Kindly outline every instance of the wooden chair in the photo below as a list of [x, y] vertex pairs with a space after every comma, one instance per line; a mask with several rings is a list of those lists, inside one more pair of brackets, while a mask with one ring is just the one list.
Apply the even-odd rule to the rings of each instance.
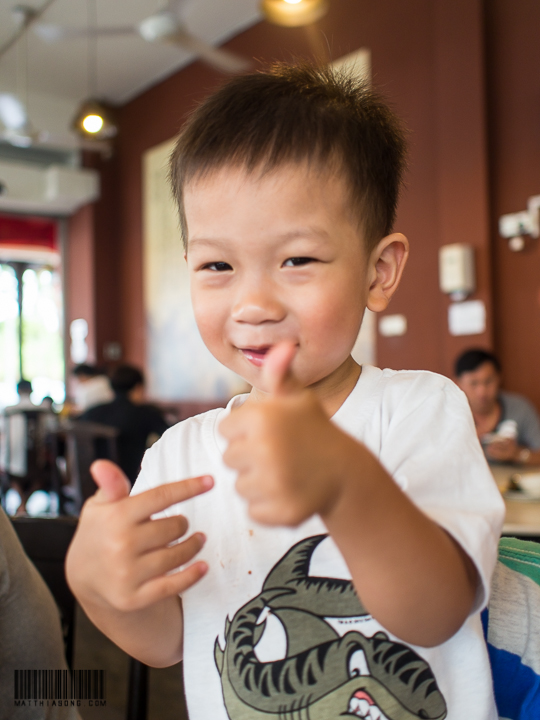
[[[117, 461], [117, 448], [116, 443], [119, 432], [116, 428], [100, 424], [84, 421], [73, 421], [63, 431], [65, 437], [67, 461], [70, 475], [70, 483], [77, 493], [76, 503], [79, 512], [85, 500], [95, 493], [97, 487], [90, 473], [90, 466], [97, 457], [105, 457], [113, 461]], [[148, 696], [148, 666], [130, 657], [126, 720], [146, 720], [147, 716]]]
[[[83, 421], [72, 421], [58, 432], [65, 438], [65, 449], [67, 464], [69, 485], [74, 493], [75, 513], [79, 513], [83, 503], [96, 492], [97, 487], [90, 473], [90, 466], [97, 457], [105, 457], [115, 462], [117, 461], [117, 439], [119, 432], [116, 428], [100, 424]], [[65, 498], [60, 501], [60, 513], [65, 511]]]
[[64, 566], [67, 550], [75, 531], [78, 519], [71, 517], [48, 518], [28, 517], [12, 517], [11, 521], [22, 545], [26, 553], [42, 576], [50, 590], [57, 604], [60, 611], [67, 663], [72, 669], [73, 659], [75, 610], [75, 599], [70, 590], [65, 577]]
[[[5, 408], [3, 421], [4, 433], [3, 443], [4, 447], [4, 465], [1, 481], [2, 504], [5, 505], [4, 500], [7, 490], [14, 484], [21, 494], [24, 504], [31, 493], [39, 489], [58, 492], [58, 477], [52, 451], [51, 438], [54, 434], [57, 418], [55, 414], [42, 408], [24, 408], [14, 406]], [[18, 421], [20, 431], [12, 437], [12, 425]], [[16, 447], [12, 446], [15, 441]]]
[[[73, 517], [66, 516], [55, 518], [11, 517], [13, 526], [26, 553], [38, 570], [49, 588], [59, 608], [64, 639], [66, 658], [69, 668], [73, 670], [75, 614], [76, 601], [68, 586], [65, 576], [64, 566], [67, 550], [75, 532], [78, 520]], [[130, 657], [127, 701], [126, 720], [146, 720], [148, 700], [148, 666]]]

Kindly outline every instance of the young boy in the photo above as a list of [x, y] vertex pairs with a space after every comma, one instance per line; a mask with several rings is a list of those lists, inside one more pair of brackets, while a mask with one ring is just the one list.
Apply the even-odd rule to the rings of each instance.
[[67, 562], [69, 581], [92, 621], [130, 654], [151, 665], [164, 666], [183, 659], [190, 720], [332, 720], [343, 717], [400, 720], [416, 718], [496, 719], [489, 666], [478, 613], [487, 600], [504, 508], [478, 443], [466, 399], [450, 381], [433, 373], [383, 370], [357, 366], [351, 355], [365, 309], [384, 311], [397, 287], [409, 252], [405, 236], [391, 232], [404, 162], [404, 138], [398, 122], [381, 100], [353, 81], [318, 68], [279, 66], [270, 71], [234, 79], [209, 99], [190, 117], [171, 160], [198, 328], [212, 354], [254, 386], [251, 394], [234, 398], [228, 406], [188, 420], [169, 430], [147, 453], [132, 497], [119, 470], [105, 460], [93, 467], [100, 490], [86, 505]]

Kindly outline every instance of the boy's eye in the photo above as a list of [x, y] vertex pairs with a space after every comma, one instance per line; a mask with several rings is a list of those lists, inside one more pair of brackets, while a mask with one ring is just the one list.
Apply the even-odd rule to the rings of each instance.
[[202, 269], [220, 272], [232, 270], [232, 268], [228, 263], [224, 262], [214, 262], [212, 263], [208, 263], [204, 265]]
[[286, 260], [283, 265], [286, 267], [294, 267], [304, 265], [313, 262], [315, 262], [314, 258], [308, 257], [293, 257]]

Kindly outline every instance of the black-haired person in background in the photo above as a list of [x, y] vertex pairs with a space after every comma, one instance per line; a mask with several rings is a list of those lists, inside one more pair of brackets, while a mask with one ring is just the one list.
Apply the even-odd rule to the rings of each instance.
[[123, 365], [116, 368], [111, 375], [110, 382], [116, 398], [111, 402], [90, 408], [77, 419], [107, 425], [118, 429], [118, 463], [132, 483], [137, 477], [144, 452], [168, 427], [159, 409], [152, 405], [142, 403], [144, 387], [144, 377], [141, 371], [133, 366]]
[[96, 366], [87, 364], [79, 364], [73, 368], [72, 373], [76, 380], [75, 395], [75, 403], [77, 412], [84, 412], [96, 406], [111, 402], [114, 398], [114, 394], [108, 377], [102, 369]]
[[461, 354], [455, 362], [455, 375], [457, 383], [467, 396], [476, 426], [477, 432], [487, 458], [491, 461], [532, 465], [540, 465], [540, 419], [532, 403], [522, 396], [504, 391], [500, 389], [502, 371], [500, 362], [496, 356], [482, 349], [470, 349]]

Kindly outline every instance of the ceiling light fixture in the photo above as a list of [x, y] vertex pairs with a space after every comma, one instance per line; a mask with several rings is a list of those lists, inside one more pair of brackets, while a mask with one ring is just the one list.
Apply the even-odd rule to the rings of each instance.
[[95, 140], [109, 140], [117, 134], [117, 127], [114, 117], [113, 109], [101, 101], [95, 98], [97, 83], [97, 35], [96, 31], [97, 21], [95, 0], [88, 0], [87, 8], [88, 20], [87, 53], [88, 51], [87, 66], [88, 77], [87, 79], [89, 99], [85, 100], [79, 108], [72, 123], [72, 129], [84, 138]]
[[260, 7], [266, 19], [273, 24], [290, 27], [296, 27], [310, 24], [315, 22], [325, 15], [328, 9], [328, 4], [326, 0], [262, 0]]
[[117, 127], [114, 118], [113, 110], [102, 102], [97, 100], [90, 99], [83, 102], [78, 111], [73, 121], [72, 126], [75, 131], [80, 135], [86, 138], [93, 138], [102, 140], [114, 137], [117, 133]]

